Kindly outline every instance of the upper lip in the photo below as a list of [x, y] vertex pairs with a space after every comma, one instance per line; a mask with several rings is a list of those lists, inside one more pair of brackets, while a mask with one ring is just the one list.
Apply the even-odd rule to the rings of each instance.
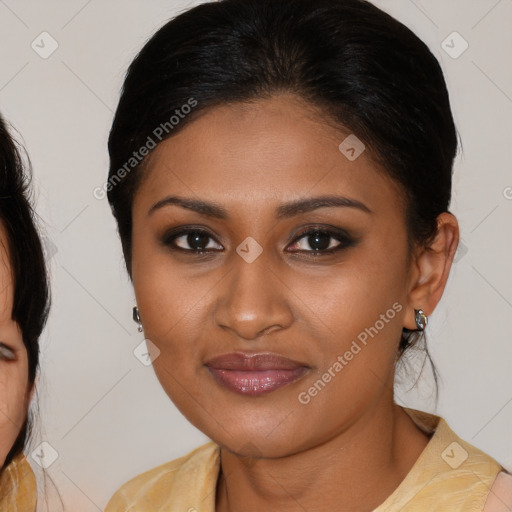
[[208, 360], [205, 364], [206, 366], [217, 369], [251, 371], [278, 370], [293, 370], [302, 367], [307, 367], [306, 364], [292, 360], [281, 355], [269, 352], [250, 353], [244, 352], [234, 352], [220, 355]]

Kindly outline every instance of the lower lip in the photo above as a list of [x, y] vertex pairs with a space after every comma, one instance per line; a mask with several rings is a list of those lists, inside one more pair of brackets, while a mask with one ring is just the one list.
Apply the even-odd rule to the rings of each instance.
[[301, 378], [307, 371], [307, 367], [300, 367], [292, 370], [287, 369], [254, 371], [240, 370], [228, 370], [208, 367], [208, 369], [220, 384], [232, 391], [245, 395], [259, 395], [268, 393], [292, 383]]

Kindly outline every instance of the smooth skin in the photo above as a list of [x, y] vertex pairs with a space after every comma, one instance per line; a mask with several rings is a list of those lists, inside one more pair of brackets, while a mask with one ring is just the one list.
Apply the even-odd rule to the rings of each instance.
[[4, 226], [0, 223], [0, 468], [4, 466], [5, 460], [19, 434], [26, 416], [31, 396], [32, 388], [28, 383], [28, 357], [19, 326], [11, 317], [13, 307], [14, 289], [6, 234]]
[[[438, 234], [429, 248], [418, 247], [409, 254], [403, 192], [365, 152], [351, 162], [337, 148], [347, 134], [335, 129], [320, 112], [296, 96], [283, 94], [243, 104], [231, 104], [212, 108], [154, 150], [133, 201], [132, 278], [145, 335], [161, 352], [152, 364], [165, 391], [190, 422], [221, 446], [221, 474], [217, 485], [216, 511], [370, 510], [382, 503], [403, 479], [430, 440], [393, 401], [394, 370], [402, 327], [415, 329], [414, 308], [421, 308], [430, 316], [443, 293], [459, 238], [457, 220], [448, 212], [438, 216]], [[204, 365], [211, 357], [234, 352], [273, 352], [307, 365], [310, 369], [297, 381], [263, 396], [243, 396], [219, 385]], [[397, 302], [403, 307], [306, 406], [298, 400], [298, 394], [308, 390], [361, 333]], [[346, 197], [365, 206], [323, 207], [285, 217], [276, 217], [276, 209], [285, 203], [326, 195]], [[226, 211], [227, 218], [214, 217], [165, 201], [170, 195], [215, 203]], [[264, 250], [251, 264], [235, 250], [249, 236]], [[319, 248], [343, 247], [338, 253], [314, 255], [319, 243], [302, 233], [312, 227], [333, 233], [321, 235]], [[186, 227], [208, 231], [205, 237], [170, 236]], [[346, 232], [351, 242], [337, 239], [336, 229]], [[207, 254], [195, 255], [193, 249], [208, 249]]]

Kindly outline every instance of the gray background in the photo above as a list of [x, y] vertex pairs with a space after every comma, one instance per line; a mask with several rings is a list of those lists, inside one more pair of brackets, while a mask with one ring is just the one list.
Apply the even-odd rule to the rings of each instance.
[[[115, 227], [106, 199], [96, 200], [92, 191], [105, 182], [108, 164], [106, 140], [126, 67], [147, 38], [174, 13], [200, 2], [107, 0], [29, 1], [0, 0], [0, 111], [20, 132], [33, 162], [36, 209], [42, 218], [46, 246], [51, 262], [53, 305], [50, 321], [42, 339], [42, 372], [37, 385], [42, 418], [31, 451], [44, 441], [42, 460], [50, 464], [47, 471], [70, 510], [100, 511], [114, 491], [131, 476], [184, 454], [207, 439], [184, 419], [162, 391], [150, 367], [145, 367], [132, 353], [142, 340], [131, 319], [133, 293], [125, 272]], [[512, 81], [511, 0], [447, 1], [378, 0], [376, 4], [405, 23], [428, 44], [441, 63], [450, 90], [453, 112], [464, 145], [455, 167], [452, 209], [460, 221], [463, 244], [449, 278], [447, 290], [428, 327], [431, 351], [441, 375], [438, 411], [458, 434], [512, 470], [512, 387], [511, 382], [512, 342], [512, 277], [511, 266], [512, 182], [511, 167]], [[397, 400], [406, 405], [433, 412], [431, 379], [428, 367], [414, 392], [407, 392], [412, 380], [397, 383]], [[447, 37], [456, 30], [470, 46], [457, 58], [450, 57], [442, 45], [459, 54], [463, 41]], [[52, 41], [41, 32], [47, 31], [58, 44], [56, 51], [45, 59], [30, 46], [34, 40], [39, 52], [50, 50]]]

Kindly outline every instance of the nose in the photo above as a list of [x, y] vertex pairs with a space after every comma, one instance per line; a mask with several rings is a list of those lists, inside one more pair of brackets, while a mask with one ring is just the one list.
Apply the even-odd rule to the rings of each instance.
[[245, 340], [255, 340], [264, 335], [274, 331], [288, 328], [293, 323], [293, 313], [290, 306], [289, 298], [290, 290], [279, 276], [278, 268], [272, 268], [264, 252], [254, 261], [249, 263], [235, 253], [233, 264], [228, 274], [217, 289], [218, 296], [216, 302], [214, 314], [215, 320], [218, 326]]

